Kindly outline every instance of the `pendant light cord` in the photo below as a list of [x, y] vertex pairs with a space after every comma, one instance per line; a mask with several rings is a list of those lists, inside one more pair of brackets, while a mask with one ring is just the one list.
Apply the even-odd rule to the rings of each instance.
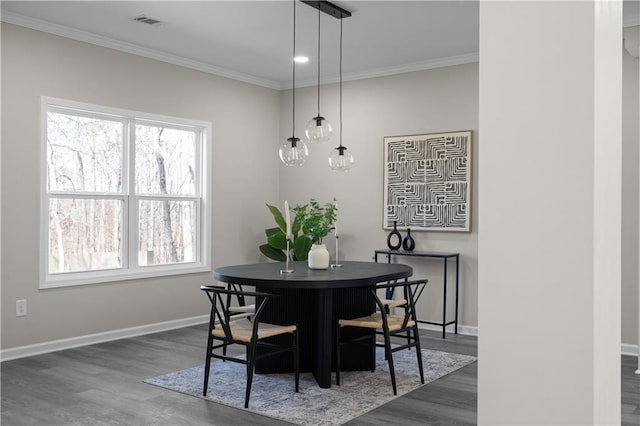
[[[342, 79], [342, 67], [343, 45], [343, 17], [340, 20], [340, 43], [339, 78], [339, 110], [340, 132], [340, 147], [342, 147], [342, 131], [343, 127], [342, 122]], [[341, 156], [343, 151], [340, 151]]]
[[318, 7], [318, 50], [317, 48], [318, 54], [318, 61], [317, 70], [318, 68], [317, 77], [317, 99], [318, 111], [317, 116], [320, 117], [320, 69], [321, 71], [320, 64], [320, 47], [321, 43], [320, 39], [321, 35], [321, 14], [320, 7]]
[[292, 138], [295, 138], [295, 84], [296, 64], [295, 60], [296, 54], [296, 4], [297, 0], [293, 0], [293, 57], [292, 55], [293, 71], [292, 73], [293, 77], [292, 100]]

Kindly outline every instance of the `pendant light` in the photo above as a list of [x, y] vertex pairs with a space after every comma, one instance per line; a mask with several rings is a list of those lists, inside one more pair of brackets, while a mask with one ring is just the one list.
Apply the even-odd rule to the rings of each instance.
[[339, 146], [332, 150], [329, 157], [329, 164], [332, 170], [341, 171], [346, 171], [350, 170], [354, 163], [354, 157], [350, 150], [342, 145], [342, 135], [343, 131], [342, 118], [342, 70], [343, 30], [343, 24], [342, 26], [343, 19], [340, 19], [340, 47], [339, 70], [339, 119], [340, 123]]
[[300, 165], [304, 163], [308, 156], [308, 149], [305, 143], [295, 136], [295, 80], [296, 62], [293, 60], [296, 56], [296, 4], [297, 0], [293, 0], [293, 53], [292, 60], [293, 65], [292, 110], [292, 136], [288, 138], [280, 145], [279, 154], [281, 160], [285, 165], [290, 166]]
[[317, 62], [318, 66], [317, 75], [317, 103], [318, 109], [317, 115], [308, 122], [305, 129], [305, 136], [310, 143], [321, 143], [329, 140], [332, 135], [332, 126], [320, 113], [320, 85], [321, 53], [320, 49], [321, 43], [321, 11], [319, 6], [318, 9], [318, 35]]

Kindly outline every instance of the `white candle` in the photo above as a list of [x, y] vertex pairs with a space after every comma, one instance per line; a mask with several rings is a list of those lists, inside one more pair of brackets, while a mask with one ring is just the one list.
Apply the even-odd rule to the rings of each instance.
[[284, 205], [285, 212], [286, 232], [286, 237], [287, 239], [291, 239], [291, 233], [290, 214], [288, 202], [289, 201], [285, 200]]
[[334, 203], [334, 206], [336, 210], [336, 218], [334, 226], [334, 231], [336, 236], [338, 236], [338, 222], [337, 218], [338, 212], [338, 204], [336, 200]]

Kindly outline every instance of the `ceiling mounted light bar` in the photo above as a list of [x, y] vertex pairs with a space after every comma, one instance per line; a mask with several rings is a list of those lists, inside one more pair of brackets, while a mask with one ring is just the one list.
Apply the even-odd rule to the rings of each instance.
[[351, 16], [351, 12], [341, 8], [338, 6], [328, 1], [311, 1], [299, 0], [304, 3], [329, 15], [337, 19], [341, 19], [346, 18]]

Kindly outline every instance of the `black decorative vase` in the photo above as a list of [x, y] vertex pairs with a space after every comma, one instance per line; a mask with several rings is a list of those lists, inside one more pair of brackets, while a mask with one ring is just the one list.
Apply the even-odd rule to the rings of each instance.
[[402, 243], [403, 249], [407, 251], [413, 251], [415, 247], [415, 241], [411, 236], [410, 232], [410, 228], [407, 228], [407, 235], [404, 239]]
[[394, 221], [394, 225], [393, 229], [388, 235], [387, 240], [387, 244], [390, 250], [398, 250], [402, 245], [402, 237], [401, 235], [397, 229], [397, 221]]

